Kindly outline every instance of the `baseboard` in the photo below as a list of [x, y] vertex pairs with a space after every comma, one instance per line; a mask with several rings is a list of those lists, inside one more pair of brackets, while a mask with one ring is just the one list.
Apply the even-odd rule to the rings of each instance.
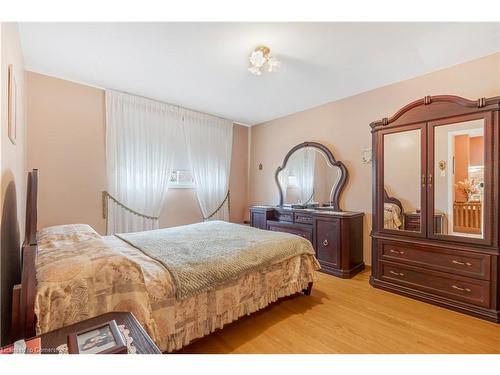
[[357, 274], [365, 269], [365, 265], [364, 262], [360, 263], [353, 267], [347, 270], [338, 269], [327, 266], [326, 266], [320, 262], [321, 266], [320, 272], [326, 273], [335, 276], [346, 279], [352, 278], [353, 277]]

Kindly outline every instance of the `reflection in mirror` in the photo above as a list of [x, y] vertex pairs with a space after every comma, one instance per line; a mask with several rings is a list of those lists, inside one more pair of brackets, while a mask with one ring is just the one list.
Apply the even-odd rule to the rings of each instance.
[[435, 161], [434, 174], [435, 178], [434, 191], [435, 221], [437, 217], [443, 217], [443, 223], [441, 227], [435, 225], [434, 232], [440, 234], [446, 234], [479, 238], [483, 238], [484, 179], [485, 159], [484, 136], [484, 120], [475, 120], [461, 123], [457, 123], [435, 127]]
[[421, 195], [421, 129], [387, 134], [384, 135], [384, 171], [383, 182], [386, 193], [384, 199], [384, 229], [403, 230], [421, 232], [421, 213], [420, 209]]
[[314, 206], [329, 205], [332, 200], [332, 196], [335, 188], [339, 182], [341, 173], [339, 168], [330, 164], [325, 154], [320, 150], [314, 147], [304, 147], [295, 151], [289, 158], [284, 168], [278, 172], [278, 178], [280, 186], [283, 193], [283, 203], [286, 205], [295, 205]]

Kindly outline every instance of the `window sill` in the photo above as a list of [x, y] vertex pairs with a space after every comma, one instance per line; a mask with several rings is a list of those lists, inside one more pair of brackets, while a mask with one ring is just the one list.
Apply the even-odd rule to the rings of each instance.
[[168, 189], [195, 189], [195, 186], [193, 185], [170, 185], [169, 184]]

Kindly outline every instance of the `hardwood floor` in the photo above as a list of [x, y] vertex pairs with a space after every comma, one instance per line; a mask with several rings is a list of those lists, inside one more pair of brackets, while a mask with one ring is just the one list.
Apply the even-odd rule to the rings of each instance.
[[211, 335], [197, 341], [183, 349], [180, 353], [500, 353], [500, 325], [485, 321], [373, 288], [367, 283], [371, 271], [367, 270], [350, 280], [342, 279], [320, 273], [310, 296], [294, 296], [278, 302], [263, 310], [227, 326]]

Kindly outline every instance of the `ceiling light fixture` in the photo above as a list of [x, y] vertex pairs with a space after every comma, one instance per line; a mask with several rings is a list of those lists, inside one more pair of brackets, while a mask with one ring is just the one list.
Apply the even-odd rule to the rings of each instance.
[[266, 46], [257, 46], [252, 52], [249, 57], [250, 65], [248, 69], [249, 72], [255, 75], [261, 75], [262, 73], [261, 68], [262, 70], [267, 63], [267, 69], [269, 72], [273, 72], [277, 70], [281, 66], [281, 62], [275, 57], [270, 53], [270, 48]]

